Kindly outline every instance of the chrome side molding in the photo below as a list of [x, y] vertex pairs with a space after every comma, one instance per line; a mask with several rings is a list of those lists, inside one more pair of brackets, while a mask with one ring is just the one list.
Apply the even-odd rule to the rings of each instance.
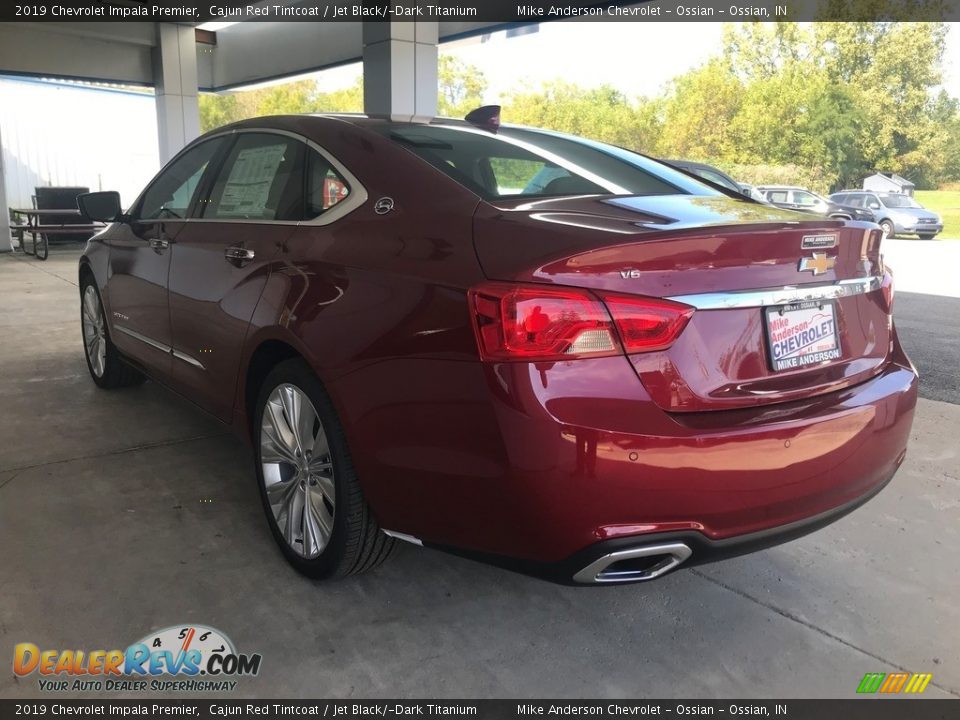
[[382, 532], [388, 536], [396, 539], [416, 545], [420, 546], [424, 545], [421, 540], [411, 535], [383, 529]]
[[171, 353], [173, 357], [192, 365], [202, 370], [205, 370], [205, 366], [198, 360], [187, 354], [172, 348]]
[[819, 285], [787, 286], [777, 289], [749, 290], [671, 296], [666, 299], [689, 305], [699, 310], [731, 309], [738, 308], [754, 308], [790, 304], [809, 301], [824, 300], [865, 294], [881, 288], [882, 278], [877, 276], [842, 280], [833, 283]]
[[[167, 353], [178, 359], [196, 367], [205, 371], [205, 366], [197, 359], [181, 351], [159, 342], [119, 324], [114, 324], [113, 329], [156, 349], [162, 352]], [[113, 313], [117, 315], [120, 313]]]
[[114, 324], [114, 329], [125, 334], [162, 352], [169, 353], [173, 350], [171, 347], [161, 343], [119, 324]]

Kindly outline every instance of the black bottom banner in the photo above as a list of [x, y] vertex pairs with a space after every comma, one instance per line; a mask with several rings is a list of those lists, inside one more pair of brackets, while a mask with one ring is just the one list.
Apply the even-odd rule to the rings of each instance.
[[177, 717], [249, 720], [264, 718], [371, 718], [375, 717], [434, 718], [466, 717], [482, 720], [547, 717], [636, 718], [659, 717], [775, 717], [796, 720], [820, 720], [838, 718], [845, 720], [880, 720], [906, 718], [913, 720], [960, 719], [960, 700], [889, 698], [851, 700], [574, 700], [423, 700], [419, 701], [367, 700], [155, 700], [45, 700], [29, 701], [0, 700], [0, 720], [11, 718], [82, 717]]

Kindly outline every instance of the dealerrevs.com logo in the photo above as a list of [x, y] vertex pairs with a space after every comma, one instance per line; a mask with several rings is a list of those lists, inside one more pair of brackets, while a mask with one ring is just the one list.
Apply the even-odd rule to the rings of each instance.
[[85, 691], [98, 692], [121, 691], [147, 692], [168, 691], [192, 692], [197, 691], [231, 691], [237, 687], [237, 677], [258, 675], [262, 658], [260, 654], [242, 654], [237, 652], [231, 640], [223, 633], [210, 626], [187, 624], [167, 628], [150, 634], [122, 650], [74, 650], [40, 649], [36, 644], [27, 642], [17, 644], [14, 649], [13, 668], [15, 676], [24, 677], [37, 673], [40, 691]]

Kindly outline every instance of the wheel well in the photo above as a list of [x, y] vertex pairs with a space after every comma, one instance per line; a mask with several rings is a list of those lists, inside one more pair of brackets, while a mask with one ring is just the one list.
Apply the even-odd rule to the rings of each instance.
[[281, 341], [275, 340], [267, 340], [257, 347], [250, 359], [246, 375], [244, 393], [244, 406], [247, 412], [248, 428], [252, 434], [255, 404], [260, 387], [272, 368], [283, 361], [303, 357], [293, 347]]
[[82, 284], [83, 280], [88, 276], [93, 276], [93, 272], [88, 263], [86, 262], [82, 262], [79, 264], [78, 277], [79, 284]]
[[837, 219], [852, 220], [852, 217], [850, 215], [842, 213], [836, 213], [830, 216], [830, 217], [834, 219]]

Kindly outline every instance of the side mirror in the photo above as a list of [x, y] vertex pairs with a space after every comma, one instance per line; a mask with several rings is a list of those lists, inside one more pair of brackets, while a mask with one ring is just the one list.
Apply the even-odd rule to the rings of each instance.
[[881, 207], [879, 203], [875, 202], [868, 203], [868, 207], [872, 210], [877, 210]]
[[93, 221], [112, 222], [119, 220], [122, 215], [122, 211], [119, 192], [113, 191], [103, 191], [83, 194], [77, 197], [77, 205], [82, 214]]

